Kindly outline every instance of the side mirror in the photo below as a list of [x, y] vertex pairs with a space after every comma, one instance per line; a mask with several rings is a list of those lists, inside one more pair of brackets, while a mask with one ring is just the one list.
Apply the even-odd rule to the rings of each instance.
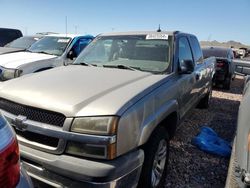
[[68, 58], [72, 60], [77, 57], [76, 56], [76, 55], [73, 50], [70, 50], [67, 55], [67, 59]]
[[179, 61], [179, 70], [180, 74], [191, 74], [194, 70], [194, 62], [191, 60], [181, 60], [183, 61]]

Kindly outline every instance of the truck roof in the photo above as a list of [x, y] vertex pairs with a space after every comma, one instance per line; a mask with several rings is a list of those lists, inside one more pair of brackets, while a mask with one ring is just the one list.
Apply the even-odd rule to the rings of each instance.
[[175, 35], [173, 34], [177, 31], [163, 31], [159, 32], [155, 31], [131, 31], [127, 32], [117, 32], [105, 33], [98, 35], [101, 36], [109, 36], [124, 35], [141, 35], [156, 34], [160, 34]]
[[66, 37], [73, 38], [81, 36], [85, 36], [86, 35], [76, 34], [50, 34], [46, 36], [48, 36], [62, 37]]

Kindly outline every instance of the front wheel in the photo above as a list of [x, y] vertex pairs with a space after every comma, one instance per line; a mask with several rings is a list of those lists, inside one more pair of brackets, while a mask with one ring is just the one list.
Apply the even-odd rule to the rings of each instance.
[[168, 158], [169, 150], [169, 137], [167, 132], [165, 128], [163, 127], [158, 127], [152, 134], [148, 142], [144, 147], [145, 158], [144, 163], [142, 169], [141, 175], [138, 186], [140, 188], [159, 188], [164, 187], [164, 185], [166, 177]]

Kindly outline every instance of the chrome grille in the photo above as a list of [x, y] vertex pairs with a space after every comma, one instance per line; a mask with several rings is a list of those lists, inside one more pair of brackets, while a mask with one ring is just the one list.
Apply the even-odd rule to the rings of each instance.
[[52, 125], [62, 127], [64, 122], [66, 118], [63, 114], [46, 110], [41, 109], [28, 106], [20, 104], [1, 98], [0, 99], [0, 109], [4, 110], [5, 111], [18, 116], [18, 115], [22, 115], [27, 117], [27, 119], [35, 121]]
[[57, 138], [51, 137], [44, 135], [39, 134], [27, 131], [23, 132], [16, 129], [14, 130], [16, 131], [17, 135], [21, 136], [29, 141], [34, 142], [45, 145], [52, 147], [57, 148], [59, 141], [59, 139]]

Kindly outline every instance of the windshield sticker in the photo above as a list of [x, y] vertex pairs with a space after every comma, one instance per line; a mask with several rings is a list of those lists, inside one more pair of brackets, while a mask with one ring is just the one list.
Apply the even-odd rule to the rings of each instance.
[[162, 34], [158, 33], [160, 34], [156, 33], [158, 34], [149, 34], [146, 36], [146, 40], [154, 40], [159, 39], [164, 40], [168, 40], [168, 35], [166, 34]]
[[34, 38], [34, 40], [38, 41], [40, 39], [38, 38]]
[[58, 39], [58, 41], [56, 42], [61, 43], [68, 43], [70, 39]]

